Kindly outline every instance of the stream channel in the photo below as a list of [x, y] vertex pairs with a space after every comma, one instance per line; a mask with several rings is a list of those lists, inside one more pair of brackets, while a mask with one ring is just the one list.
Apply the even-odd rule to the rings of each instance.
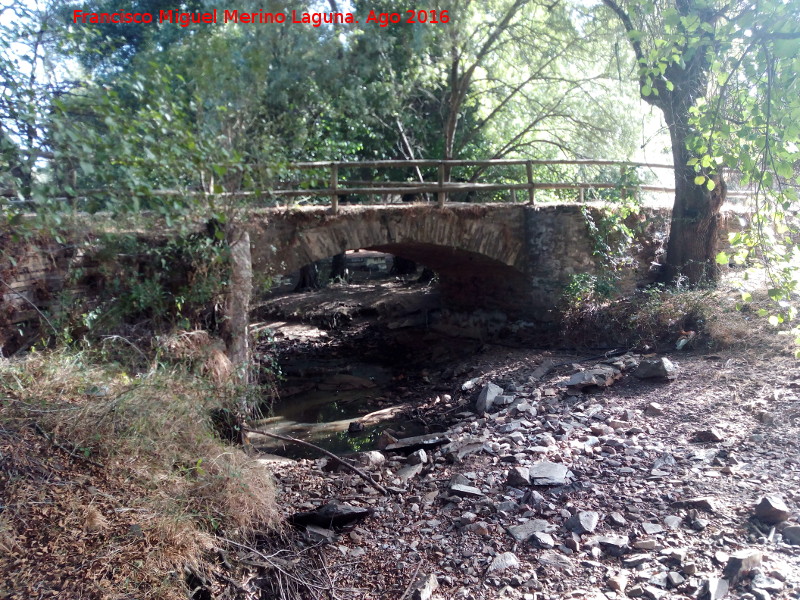
[[[469, 371], [469, 358], [483, 345], [479, 340], [462, 338], [435, 331], [425, 325], [425, 307], [436, 301], [422, 288], [412, 295], [400, 288], [402, 310], [394, 303], [390, 319], [374, 308], [375, 298], [385, 298], [387, 283], [357, 297], [343, 298], [330, 289], [284, 296], [281, 302], [270, 303], [260, 316], [268, 316], [257, 328], [269, 333], [272, 341], [259, 347], [262, 354], [269, 352], [280, 368], [279, 397], [272, 404], [270, 415], [256, 423], [258, 428], [307, 441], [340, 455], [373, 449], [378, 435], [387, 428], [396, 438], [420, 435], [431, 425], [415, 418], [414, 406], [421, 400], [452, 392], [452, 378]], [[251, 442], [262, 452], [293, 458], [319, 456], [314, 451], [261, 436]]]

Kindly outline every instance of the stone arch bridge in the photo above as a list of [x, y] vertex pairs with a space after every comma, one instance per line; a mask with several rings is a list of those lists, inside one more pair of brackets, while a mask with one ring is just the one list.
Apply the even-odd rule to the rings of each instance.
[[[574, 204], [534, 206], [514, 204], [449, 204], [442, 208], [426, 204], [372, 206], [341, 206], [336, 215], [324, 208], [264, 209], [250, 213], [246, 227], [250, 235], [254, 271], [273, 275], [296, 271], [305, 265], [349, 250], [366, 249], [390, 253], [430, 267], [438, 273], [443, 301], [447, 307], [459, 310], [497, 309], [515, 317], [546, 321], [558, 302], [564, 289], [576, 274], [598, 272], [600, 266], [581, 206]], [[628, 287], [645, 278], [654, 254], [656, 238], [662, 237], [668, 222], [669, 211], [652, 209], [641, 219], [644, 233], [636, 246], [640, 266], [623, 275], [623, 284]], [[589, 208], [598, 219], [597, 209]]]

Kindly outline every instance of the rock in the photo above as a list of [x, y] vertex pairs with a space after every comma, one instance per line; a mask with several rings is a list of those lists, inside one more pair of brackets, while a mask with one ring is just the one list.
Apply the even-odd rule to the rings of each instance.
[[412, 600], [429, 600], [439, 586], [438, 580], [434, 574], [419, 575], [412, 585], [411, 590], [411, 596]]
[[450, 485], [448, 489], [450, 494], [453, 495], [466, 498], [477, 498], [485, 496], [477, 487], [456, 483]]
[[655, 535], [664, 531], [664, 528], [660, 524], [656, 523], [645, 522], [641, 524], [643, 530], [649, 535]]
[[677, 465], [677, 461], [672, 455], [668, 453], [664, 453], [656, 459], [653, 463], [652, 468], [655, 470], [670, 470]]
[[484, 521], [479, 521], [470, 524], [465, 527], [466, 530], [481, 536], [486, 536], [490, 535], [490, 531], [488, 523]]
[[611, 512], [608, 517], [608, 521], [613, 525], [617, 527], [623, 527], [627, 525], [627, 522], [623, 516], [618, 512]]
[[469, 391], [475, 388], [480, 381], [482, 377], [478, 377], [465, 381], [461, 387], [462, 391]]
[[716, 507], [713, 499], [709, 497], [694, 497], [673, 502], [671, 506], [674, 508], [692, 508], [712, 513], [716, 511]]
[[702, 596], [700, 596], [701, 600], [718, 600], [724, 597], [728, 592], [729, 585], [726, 580], [715, 577], [712, 577], [704, 583]]
[[506, 481], [507, 485], [514, 487], [522, 487], [529, 486], [531, 482], [528, 467], [521, 466], [511, 467], [508, 473], [507, 479]]
[[574, 566], [571, 560], [559, 552], [551, 551], [545, 551], [540, 554], [537, 560], [542, 565], [546, 567], [550, 567], [570, 573], [572, 573]]
[[581, 391], [585, 389], [594, 387], [605, 388], [611, 385], [621, 377], [621, 372], [616, 368], [606, 365], [599, 365], [599, 366], [573, 374], [567, 382], [567, 387], [573, 389]]
[[384, 448], [388, 452], [399, 452], [409, 454], [414, 451], [421, 449], [427, 450], [441, 446], [449, 443], [452, 441], [446, 434], [433, 434], [417, 436], [397, 440], [389, 444]]
[[608, 578], [607, 583], [608, 587], [616, 592], [623, 593], [627, 587], [629, 581], [627, 575], [621, 574], [616, 576]]
[[556, 544], [554, 539], [550, 534], [545, 532], [536, 531], [530, 536], [529, 541], [539, 548], [548, 549], [554, 548]]
[[639, 365], [633, 373], [634, 376], [640, 379], [660, 378], [661, 379], [673, 380], [677, 377], [678, 369], [669, 359], [662, 357], [660, 358], [651, 358], [643, 359]]
[[565, 524], [566, 528], [578, 534], [590, 533], [595, 530], [599, 521], [599, 514], [594, 511], [582, 511], [577, 513], [568, 519]]
[[509, 568], [519, 566], [519, 561], [516, 555], [511, 552], [505, 552], [494, 557], [487, 570], [487, 574], [495, 572], [501, 572]]
[[634, 568], [639, 566], [651, 560], [652, 557], [648, 554], [635, 554], [623, 559], [623, 566], [627, 568]]
[[386, 431], [382, 431], [376, 443], [377, 448], [380, 450], [384, 450], [389, 446], [396, 443], [398, 439]]
[[752, 596], [757, 600], [771, 600], [771, 595], [765, 590], [758, 588], [751, 588]]
[[514, 395], [505, 395], [501, 394], [494, 399], [492, 406], [495, 407], [506, 407], [511, 405], [515, 402], [516, 396]]
[[729, 557], [726, 565], [723, 571], [723, 578], [727, 580], [732, 587], [741, 579], [745, 577], [761, 565], [762, 559], [762, 554], [760, 550], [747, 549], [736, 552]]
[[422, 465], [428, 463], [428, 458], [426, 453], [424, 449], [420, 449], [413, 452], [408, 456], [407, 460], [408, 464], [413, 465]]
[[685, 578], [676, 571], [672, 571], [667, 574], [667, 579], [668, 587], [672, 588], [676, 588], [685, 582]]
[[380, 451], [368, 451], [359, 453], [356, 457], [357, 462], [363, 466], [368, 467], [378, 467], [382, 465], [386, 462], [386, 458]]
[[423, 467], [421, 464], [412, 464], [404, 467], [397, 471], [395, 477], [399, 478], [402, 483], [405, 483], [409, 480], [416, 476], [422, 471]]
[[784, 588], [784, 583], [774, 578], [766, 576], [766, 575], [759, 571], [754, 576], [751, 582], [751, 589], [760, 589], [768, 592], [775, 593], [781, 592]]
[[292, 524], [300, 526], [305, 525], [314, 525], [325, 528], [340, 527], [362, 520], [371, 514], [372, 510], [337, 502], [331, 502], [312, 511], [297, 513], [288, 518]]
[[499, 396], [503, 394], [503, 389], [495, 384], [490, 382], [485, 384], [478, 396], [475, 407], [477, 414], [483, 414], [490, 411], [495, 399]]
[[644, 596], [652, 600], [660, 600], [667, 597], [668, 593], [663, 589], [661, 589], [652, 585], [648, 585], [643, 587]]
[[682, 518], [674, 515], [670, 515], [664, 518], [664, 523], [667, 528], [671, 530], [675, 530], [679, 529], [682, 523]]
[[336, 538], [336, 534], [332, 531], [324, 527], [320, 527], [315, 525], [310, 524], [305, 527], [306, 534], [311, 541], [315, 543], [323, 542], [324, 543], [332, 543]]
[[714, 427], [709, 429], [696, 431], [692, 436], [691, 441], [699, 443], [715, 443], [723, 441], [725, 439], [724, 434]]
[[364, 424], [358, 421], [354, 421], [349, 423], [348, 430], [348, 434], [352, 435], [357, 434], [363, 432], [365, 428]]
[[597, 541], [603, 550], [609, 555], [617, 557], [624, 555], [629, 549], [627, 537], [619, 536], [599, 536]]
[[786, 520], [792, 515], [789, 509], [780, 497], [770, 495], [762, 498], [755, 508], [755, 514], [758, 519], [767, 524], [774, 525]]
[[793, 525], [785, 528], [782, 531], [783, 539], [789, 544], [796, 545], [800, 545], [800, 526]]
[[528, 541], [536, 532], [548, 532], [552, 531], [556, 528], [544, 519], [533, 519], [521, 524], [507, 528], [509, 533], [515, 540], [522, 542]]
[[572, 474], [566, 466], [562, 464], [546, 461], [534, 464], [529, 470], [530, 481], [534, 485], [566, 485], [572, 478]]
[[642, 540], [638, 540], [633, 543], [633, 547], [637, 549], [644, 550], [654, 550], [657, 546], [657, 541], [653, 539], [644, 539]]
[[636, 585], [627, 590], [626, 595], [631, 598], [639, 598], [644, 595], [644, 591], [642, 587], [638, 585]]
[[644, 411], [646, 416], [660, 416], [664, 414], [664, 410], [662, 405], [655, 402], [653, 402], [648, 404]]

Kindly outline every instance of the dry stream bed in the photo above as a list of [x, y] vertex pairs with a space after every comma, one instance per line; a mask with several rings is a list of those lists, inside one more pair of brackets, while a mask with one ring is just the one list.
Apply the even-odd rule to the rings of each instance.
[[[299, 324], [298, 313], [284, 310], [275, 329], [293, 353], [285, 386], [313, 387], [288, 395], [278, 421], [263, 423], [301, 436], [308, 433], [300, 423], [330, 419], [332, 430], [314, 439], [339, 451], [360, 451], [346, 457], [391, 492], [385, 497], [359, 477], [326, 458], [273, 459], [280, 505], [288, 517], [302, 513], [323, 516], [297, 519], [296, 543], [315, 551], [325, 571], [308, 597], [353, 598], [519, 598], [527, 600], [573, 598], [739, 598], [743, 599], [800, 598], [800, 384], [794, 360], [770, 351], [728, 351], [710, 355], [690, 348], [668, 355], [676, 370], [667, 378], [640, 378], [632, 375], [646, 356], [628, 355], [589, 360], [471, 338], [461, 341], [421, 327], [383, 327], [391, 335], [374, 335], [368, 322], [386, 317], [355, 300], [338, 305], [339, 314], [349, 313], [347, 331], [341, 334]], [[384, 409], [367, 420], [364, 431], [348, 437], [346, 425]], [[427, 444], [403, 444], [403, 437], [433, 433]], [[314, 405], [327, 395], [338, 407], [325, 409]], [[303, 398], [303, 408], [291, 407], [292, 397]], [[407, 319], [396, 314], [383, 323]], [[310, 302], [322, 308], [324, 296]], [[332, 525], [338, 510], [346, 515]], [[327, 365], [316, 361], [325, 352]]]

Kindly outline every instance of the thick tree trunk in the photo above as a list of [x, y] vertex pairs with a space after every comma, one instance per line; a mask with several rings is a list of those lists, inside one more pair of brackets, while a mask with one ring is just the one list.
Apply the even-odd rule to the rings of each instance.
[[338, 279], [342, 280], [346, 280], [346, 253], [343, 253], [333, 256], [331, 267], [330, 280]]
[[672, 213], [664, 276], [666, 281], [673, 282], [680, 278], [685, 278], [685, 282], [692, 285], [716, 281], [720, 275], [715, 261], [720, 219], [720, 209], [725, 200], [726, 187], [721, 175], [711, 176], [716, 188], [710, 191], [706, 185], [697, 185], [694, 180], [698, 174], [693, 167], [686, 164], [693, 157], [687, 148], [687, 139], [689, 135], [688, 116], [688, 107], [676, 106], [666, 102], [663, 108], [671, 136], [675, 181], [675, 199]]
[[300, 271], [299, 280], [294, 290], [296, 292], [300, 292], [312, 289], [319, 289], [319, 271], [316, 263], [311, 263], [311, 264], [303, 266]]

